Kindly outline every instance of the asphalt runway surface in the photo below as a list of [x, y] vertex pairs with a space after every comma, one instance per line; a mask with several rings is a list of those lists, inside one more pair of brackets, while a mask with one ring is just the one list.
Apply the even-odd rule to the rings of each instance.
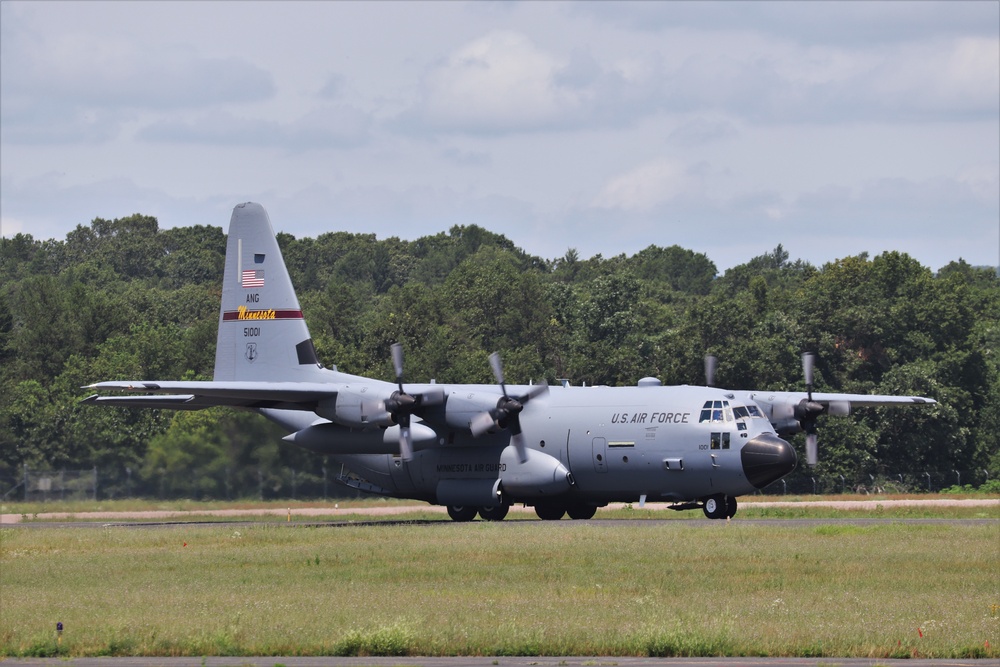
[[273, 667], [280, 665], [288, 667], [494, 667], [790, 667], [871, 667], [876, 665], [906, 667], [1000, 667], [1000, 660], [909, 659], [833, 658], [666, 658], [614, 657], [437, 657], [404, 656], [349, 658], [325, 657], [230, 657], [146, 658], [37, 658], [0, 660], [4, 667], [36, 667], [40, 666], [95, 667], [106, 665], [113, 667]]

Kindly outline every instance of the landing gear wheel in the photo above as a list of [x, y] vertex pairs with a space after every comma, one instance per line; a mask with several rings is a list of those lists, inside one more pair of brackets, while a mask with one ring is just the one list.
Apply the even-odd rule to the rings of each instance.
[[726, 514], [726, 518], [732, 518], [736, 514], [737, 510], [737, 501], [735, 497], [727, 497], [727, 502], [728, 504]]
[[572, 506], [567, 509], [567, 512], [570, 518], [576, 520], [587, 520], [592, 518], [596, 513], [597, 507], [589, 505], [579, 505], [577, 506]]
[[535, 508], [536, 515], [543, 520], [556, 521], [561, 520], [565, 513], [565, 508], [557, 505], [536, 505]]
[[473, 520], [478, 512], [478, 508], [465, 506], [447, 506], [447, 511], [452, 520], [459, 522], [468, 522]]
[[486, 507], [482, 507], [478, 509], [479, 516], [484, 520], [489, 521], [502, 521], [508, 513], [509, 509], [509, 505], [502, 504], [500, 505]]
[[726, 496], [720, 494], [707, 498], [704, 502], [703, 510], [706, 517], [710, 519], [720, 519], [725, 518], [727, 510], [728, 504], [726, 500]]

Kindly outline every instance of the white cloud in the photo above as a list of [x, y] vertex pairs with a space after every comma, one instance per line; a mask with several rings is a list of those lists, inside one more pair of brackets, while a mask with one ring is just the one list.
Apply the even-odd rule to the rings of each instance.
[[637, 212], [647, 212], [688, 191], [694, 183], [688, 168], [676, 161], [664, 158], [648, 162], [614, 178], [601, 190], [592, 203], [592, 207]]
[[21, 220], [4, 216], [0, 216], [0, 237], [10, 238], [24, 232], [26, 226], [24, 222]]
[[226, 146], [280, 147], [295, 152], [313, 149], [352, 148], [364, 144], [369, 138], [371, 118], [355, 108], [343, 105], [325, 105], [314, 109], [296, 120], [286, 123], [238, 115], [225, 111], [202, 114], [189, 120], [167, 119], [154, 122], [140, 130], [137, 136], [145, 141]]
[[709, 33], [759, 33], [770, 39], [778, 38], [803, 44], [837, 44], [847, 46], [863, 44], [912, 41], [945, 35], [989, 35], [995, 33], [1000, 17], [1000, 5], [979, 0], [950, 0], [945, 2], [794, 2], [769, 1], [739, 2], [581, 2], [570, 5], [574, 14], [593, 18], [604, 26], [615, 25], [642, 32], [661, 32], [671, 30], [691, 30]]
[[1000, 200], [1000, 163], [984, 164], [966, 165], [956, 176], [956, 181], [967, 187], [971, 193], [985, 204], [997, 204]]
[[987, 110], [996, 110], [1000, 99], [1000, 39], [974, 38], [963, 38], [955, 41], [951, 49], [951, 54], [946, 60], [946, 68], [941, 76], [945, 89], [954, 99], [954, 103], [963, 103], [967, 98], [972, 105], [978, 104]]
[[178, 45], [142, 41], [127, 32], [99, 36], [79, 26], [60, 31], [39, 29], [33, 18], [45, 18], [44, 10], [37, 15], [5, 10], [2, 32], [3, 76], [2, 118], [5, 142], [17, 143], [103, 142], [115, 138], [125, 122], [135, 119], [139, 111], [174, 112], [183, 109], [205, 108], [224, 103], [244, 103], [268, 99], [276, 90], [271, 74], [236, 56], [208, 57]]
[[575, 114], [581, 100], [572, 89], [556, 86], [555, 78], [561, 63], [554, 57], [535, 46], [525, 35], [513, 32], [496, 31], [470, 42], [449, 56], [425, 76], [423, 97], [417, 110], [421, 120], [429, 126], [450, 131], [499, 132], [514, 130], [531, 130], [554, 125], [562, 116]]
[[702, 114], [694, 114], [671, 131], [668, 137], [668, 142], [674, 145], [689, 148], [697, 147], [717, 141], [737, 137], [740, 131], [736, 122], [730, 118], [719, 114], [706, 113]]

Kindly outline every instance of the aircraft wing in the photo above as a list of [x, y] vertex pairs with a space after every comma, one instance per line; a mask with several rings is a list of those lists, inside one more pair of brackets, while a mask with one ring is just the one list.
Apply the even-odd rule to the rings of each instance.
[[[937, 404], [936, 400], [930, 398], [914, 396], [853, 394], [839, 393], [823, 393], [813, 392], [812, 401], [826, 405], [833, 403], [849, 403], [852, 407], [914, 405], [928, 405]], [[766, 392], [756, 391], [747, 393], [748, 397], [756, 402], [773, 403], [778, 402], [796, 404], [808, 398], [808, 392]]]
[[224, 382], [204, 381], [176, 382], [125, 381], [121, 382], [102, 382], [84, 387], [88, 389], [125, 391], [144, 395], [105, 396], [96, 394], [83, 399], [83, 403], [131, 407], [194, 410], [215, 406], [293, 409], [315, 411], [319, 402], [337, 397], [340, 385], [328, 383], [274, 382]]

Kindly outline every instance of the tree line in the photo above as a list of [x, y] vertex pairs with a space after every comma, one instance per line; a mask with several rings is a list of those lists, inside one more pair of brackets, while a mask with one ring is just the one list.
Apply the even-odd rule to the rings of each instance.
[[[703, 357], [712, 353], [720, 359], [715, 384], [739, 389], [804, 390], [800, 352], [817, 352], [816, 391], [923, 395], [940, 402], [930, 409], [867, 409], [821, 422], [819, 468], [794, 472], [800, 484], [812, 476], [912, 480], [916, 489], [927, 472], [967, 471], [1000, 479], [1000, 281], [995, 268], [974, 267], [959, 259], [934, 271], [899, 251], [847, 257], [819, 267], [791, 258], [781, 246], [720, 274], [708, 256], [675, 246], [651, 246], [633, 255], [581, 257], [573, 248], [556, 260], [532, 256], [501, 235], [470, 224], [412, 241], [341, 232], [299, 239], [284, 233], [277, 236], [321, 360], [343, 371], [392, 380], [390, 344], [404, 344], [409, 381], [492, 382], [487, 355], [500, 350], [509, 382], [570, 380], [574, 384], [630, 385], [649, 375], [669, 384], [704, 384]], [[82, 407], [83, 386], [99, 380], [211, 379], [226, 238], [222, 228], [207, 226], [160, 229], [156, 218], [138, 215], [77, 226], [64, 240], [37, 240], [25, 233], [0, 241], [0, 480], [18, 480], [21, 468], [101, 469], [103, 492], [192, 497], [288, 496], [287, 469], [315, 482], [327, 462], [280, 442], [280, 433], [262, 417], [229, 409], [177, 412]], [[802, 455], [801, 435], [791, 439]]]

